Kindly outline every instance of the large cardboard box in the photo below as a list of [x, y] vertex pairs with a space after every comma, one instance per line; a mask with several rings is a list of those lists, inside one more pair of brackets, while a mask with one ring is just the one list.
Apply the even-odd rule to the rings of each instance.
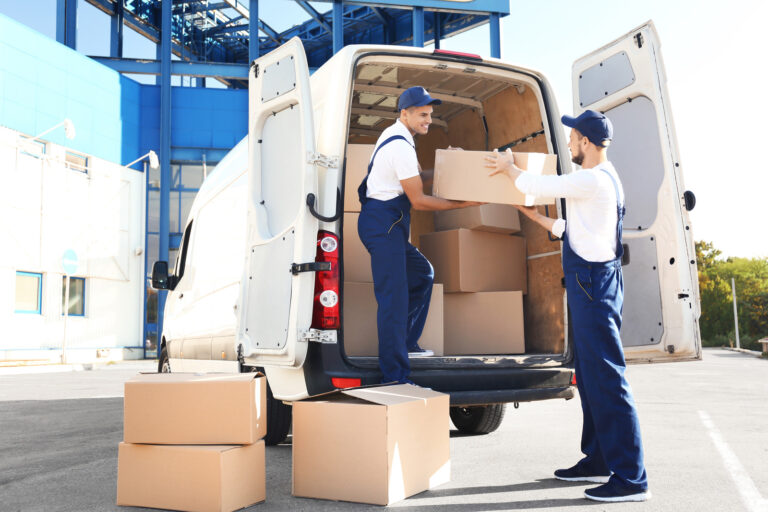
[[[374, 293], [373, 283], [357, 283], [348, 281], [344, 283], [343, 314], [344, 327], [343, 332], [344, 348], [347, 356], [378, 356], [377, 309], [377, 304]], [[432, 350], [435, 355], [443, 355], [443, 285], [435, 284], [433, 288], [429, 310], [424, 329], [418, 343], [421, 348]]]
[[[485, 151], [464, 151], [436, 150], [434, 174], [434, 195], [448, 199], [477, 201], [489, 203], [527, 205], [551, 204], [555, 202], [553, 198], [537, 197], [526, 195], [519, 191], [509, 177], [503, 174], [488, 176], [489, 170], [483, 157], [493, 154]], [[556, 175], [557, 161], [556, 155], [539, 153], [514, 153], [516, 166], [529, 172], [546, 175]]]
[[358, 196], [358, 188], [367, 173], [367, 168], [375, 146], [374, 144], [347, 144], [345, 177], [344, 208], [344, 212], [360, 212], [361, 206]]
[[443, 283], [445, 293], [458, 292], [507, 291], [519, 290], [527, 294], [526, 245], [523, 237], [464, 229], [428, 233], [421, 236], [421, 251], [433, 265], [435, 272], [435, 282]]
[[124, 442], [129, 443], [170, 444], [253, 444], [266, 435], [266, 378], [260, 373], [225, 374], [152, 373], [138, 375], [125, 382], [124, 413]]
[[203, 512], [227, 512], [237, 510], [265, 500], [265, 447], [262, 439], [255, 444], [240, 446], [208, 445], [204, 446], [152, 445], [120, 443], [118, 457], [117, 505]]
[[502, 354], [521, 354], [525, 353], [523, 303], [522, 293], [517, 291], [490, 292], [446, 294], [444, 298], [445, 316], [445, 355]]
[[448, 482], [450, 477], [449, 430], [449, 396], [424, 388], [405, 384], [401, 385], [343, 390], [293, 403], [293, 492], [295, 496], [387, 505]]
[[359, 237], [357, 228], [359, 213], [344, 213], [343, 220], [343, 237], [342, 241], [343, 249], [343, 258], [344, 280], [364, 283], [373, 282], [370, 255], [365, 247]]
[[519, 213], [515, 206], [496, 204], [486, 204], [473, 207], [435, 212], [435, 230], [442, 231], [462, 228], [510, 234], [521, 232]]

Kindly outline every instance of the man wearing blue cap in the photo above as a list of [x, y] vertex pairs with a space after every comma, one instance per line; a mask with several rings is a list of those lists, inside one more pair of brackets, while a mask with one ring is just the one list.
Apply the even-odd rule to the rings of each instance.
[[432, 98], [423, 87], [411, 87], [403, 92], [398, 100], [399, 117], [394, 124], [383, 131], [377, 142], [368, 167], [368, 174], [357, 190], [362, 207], [358, 222], [358, 234], [370, 254], [375, 296], [378, 304], [377, 320], [379, 348], [379, 364], [382, 374], [382, 382], [411, 383], [409, 357], [431, 355], [432, 352], [420, 348], [417, 343], [422, 333], [428, 312], [435, 272], [428, 260], [409, 242], [410, 222], [410, 209], [425, 210], [443, 210], [471, 206], [479, 203], [451, 201], [424, 194], [413, 137], [417, 134], [426, 134], [431, 123], [432, 105], [439, 105], [442, 101]]
[[621, 182], [607, 155], [607, 148], [613, 136], [613, 125], [606, 116], [589, 109], [577, 117], [563, 116], [562, 123], [571, 128], [569, 146], [573, 163], [581, 166], [581, 171], [559, 176], [537, 176], [522, 171], [515, 166], [511, 151], [488, 158], [487, 167], [495, 169], [490, 174], [506, 173], [526, 195], [566, 198], [568, 220], [550, 218], [540, 214], [535, 207], [517, 207], [521, 212], [563, 240], [562, 260], [573, 336], [574, 362], [583, 415], [581, 448], [585, 457], [571, 468], [555, 470], [555, 477], [560, 480], [604, 483], [585, 492], [585, 497], [599, 502], [644, 501], [650, 499], [638, 418], [631, 390], [625, 378], [625, 360], [619, 335], [623, 301], [622, 254], [622, 225], [624, 213], [624, 196]]

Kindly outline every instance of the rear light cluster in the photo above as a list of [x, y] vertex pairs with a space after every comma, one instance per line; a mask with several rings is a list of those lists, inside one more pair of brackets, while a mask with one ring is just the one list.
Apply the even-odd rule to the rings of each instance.
[[326, 231], [318, 231], [316, 262], [330, 262], [330, 271], [317, 271], [316, 275], [314, 295], [312, 327], [318, 329], [338, 329], [340, 325], [340, 311], [339, 304], [340, 300], [339, 271], [339, 248], [338, 237], [333, 233]]

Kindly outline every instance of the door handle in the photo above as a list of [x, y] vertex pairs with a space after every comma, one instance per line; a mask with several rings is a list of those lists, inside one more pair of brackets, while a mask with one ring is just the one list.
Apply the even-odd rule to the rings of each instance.
[[307, 195], [306, 203], [309, 208], [311, 214], [318, 219], [325, 222], [333, 222], [337, 220], [341, 217], [342, 211], [342, 207], [341, 194], [339, 189], [337, 186], [336, 209], [335, 214], [331, 217], [325, 217], [315, 210], [315, 202], [316, 196], [312, 192]]

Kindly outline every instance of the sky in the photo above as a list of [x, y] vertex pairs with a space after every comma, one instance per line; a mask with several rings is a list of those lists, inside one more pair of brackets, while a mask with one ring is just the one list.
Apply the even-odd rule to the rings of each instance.
[[[510, 15], [501, 19], [502, 59], [543, 72], [554, 89], [561, 113], [572, 111], [571, 70], [574, 61], [652, 19], [661, 41], [661, 45], [685, 188], [694, 192], [698, 201], [690, 216], [694, 239], [711, 242], [728, 257], [768, 257], [768, 235], [756, 230], [762, 217], [762, 202], [768, 200], [768, 159], [761, 158], [768, 136], [763, 130], [768, 116], [768, 72], [765, 65], [768, 48], [765, 25], [768, 15], [768, 0], [645, 0], [641, 1], [555, 0], [524, 1], [510, 0]], [[108, 55], [109, 25], [108, 16], [79, 0], [78, 15], [78, 51], [90, 55]], [[55, 0], [0, 0], [0, 12], [55, 38]], [[260, 18], [279, 32], [308, 19], [308, 15], [292, 0], [260, 0]], [[487, 25], [444, 40], [440, 47], [490, 56], [489, 31]], [[130, 29], [125, 31], [125, 57], [155, 58], [154, 45]], [[312, 2], [318, 11], [327, 12], [331, 4]]]

